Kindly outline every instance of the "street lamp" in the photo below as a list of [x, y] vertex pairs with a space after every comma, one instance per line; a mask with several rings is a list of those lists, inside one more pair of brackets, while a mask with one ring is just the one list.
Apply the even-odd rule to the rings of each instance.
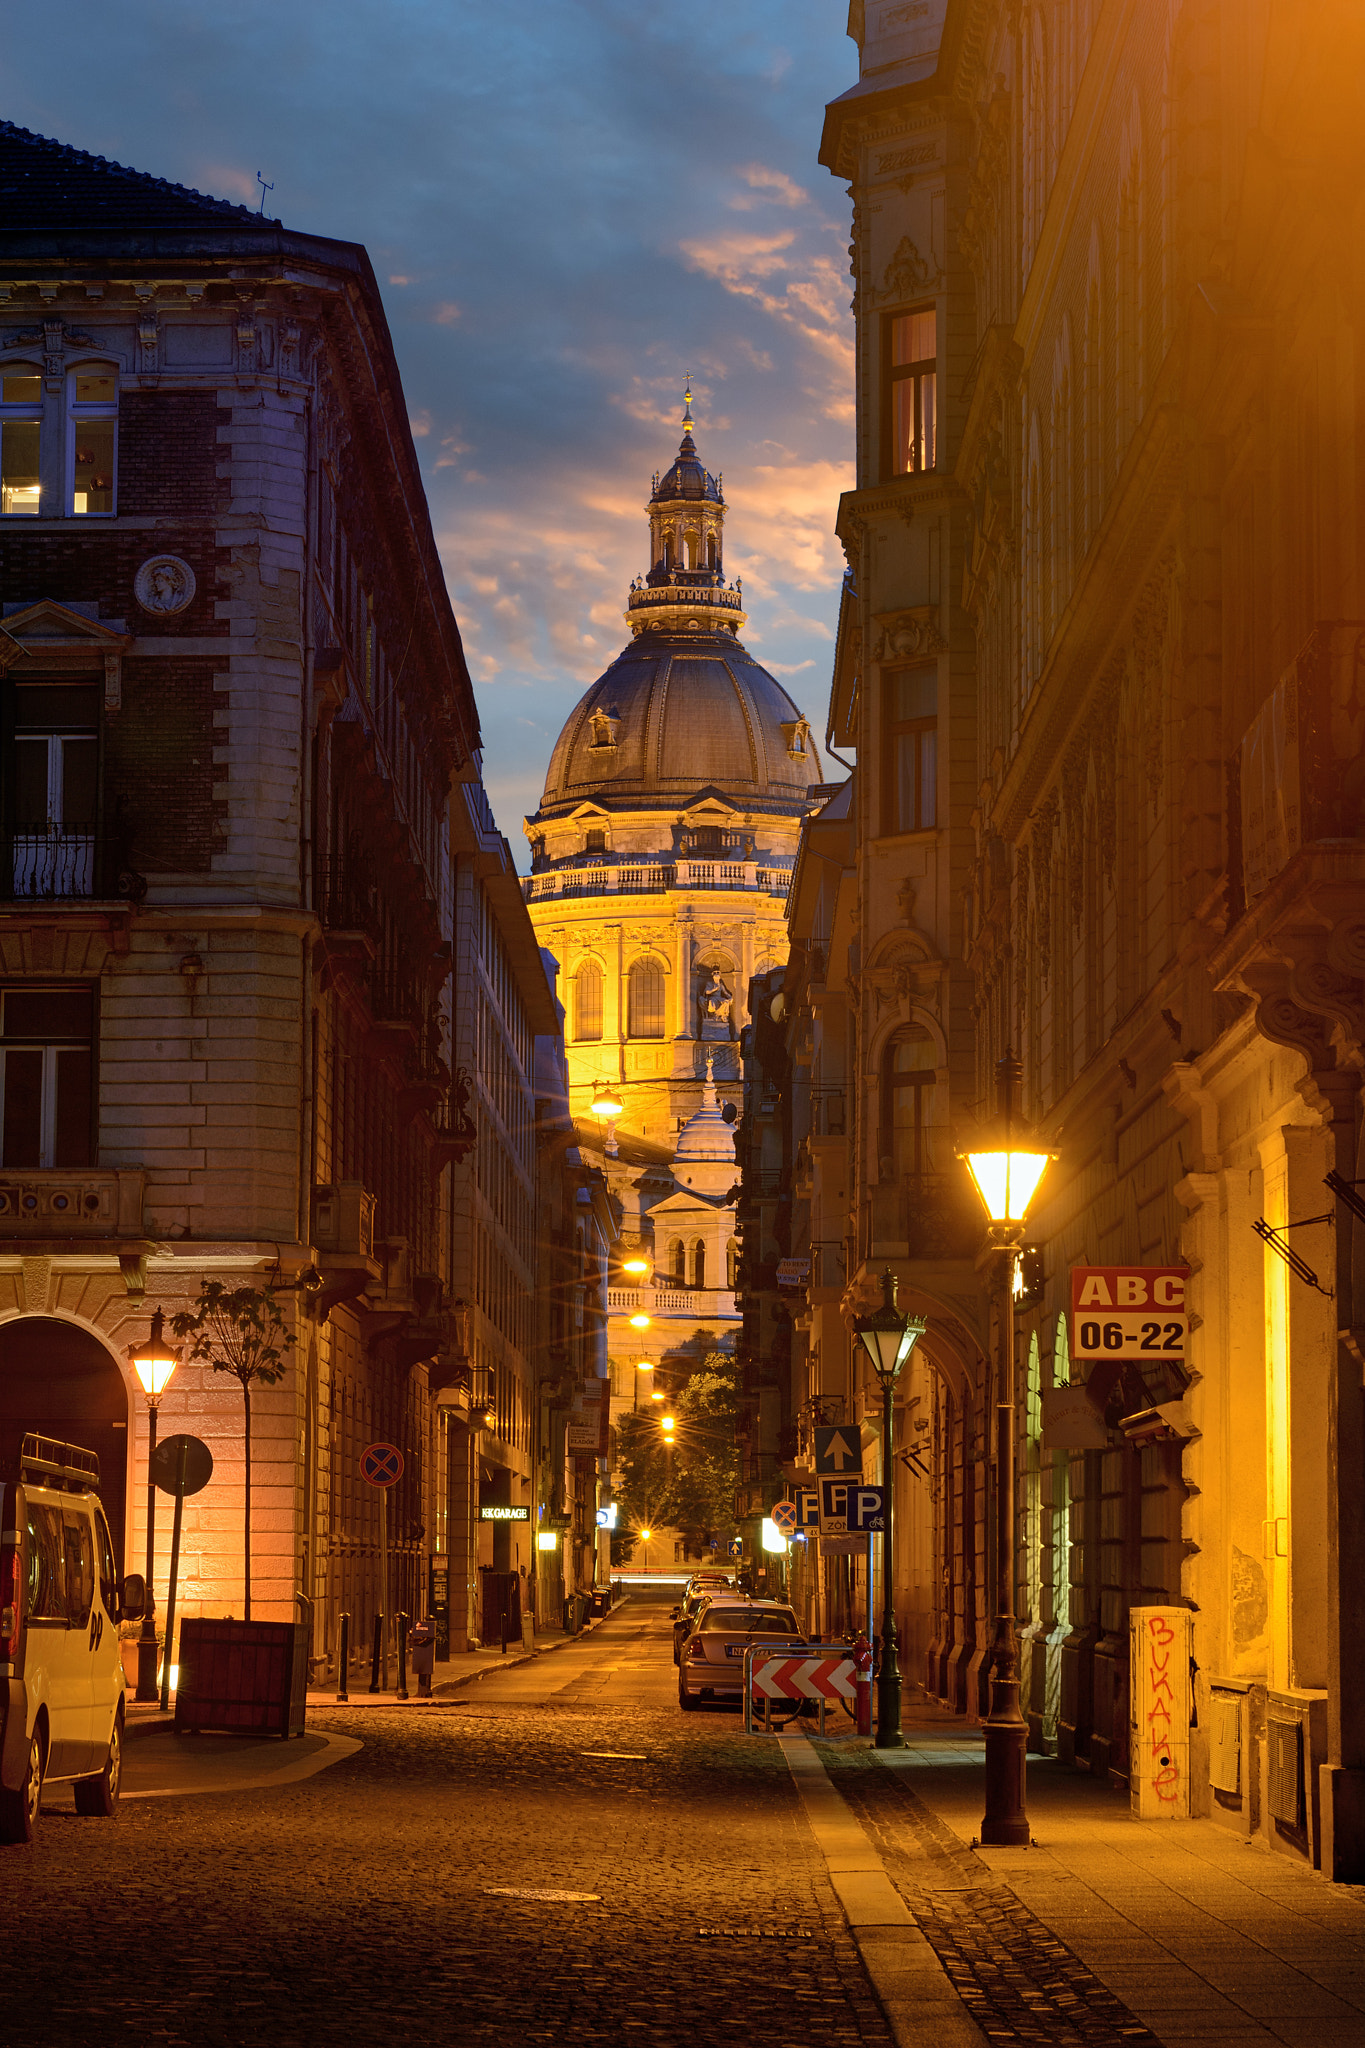
[[992, 1654], [989, 1713], [985, 1724], [986, 1810], [980, 1838], [987, 1845], [1028, 1845], [1030, 1836], [1026, 1805], [1027, 1726], [1021, 1712], [1014, 1602], [1015, 1562], [1015, 1379], [1013, 1273], [1028, 1208], [1049, 1161], [1056, 1155], [1015, 1111], [1015, 1092], [1023, 1073], [1018, 1060], [1008, 1048], [997, 1065], [998, 1114], [960, 1149], [986, 1211], [991, 1247], [996, 1251], [999, 1300], [999, 1356], [997, 1377], [996, 1504], [997, 1615]]
[[889, 1268], [882, 1275], [883, 1301], [881, 1308], [867, 1316], [855, 1319], [856, 1329], [868, 1353], [883, 1396], [883, 1477], [885, 1498], [883, 1540], [883, 1617], [881, 1662], [878, 1684], [878, 1709], [875, 1748], [894, 1749], [905, 1746], [901, 1728], [901, 1678], [897, 1658], [897, 1638], [893, 1594], [893, 1504], [894, 1482], [893, 1437], [893, 1392], [901, 1370], [927, 1325], [924, 1317], [904, 1314], [897, 1307], [897, 1280]]
[[144, 1345], [128, 1347], [127, 1356], [145, 1395], [149, 1411], [148, 1457], [148, 1490], [146, 1524], [146, 1579], [147, 1591], [138, 1643], [136, 1702], [153, 1703], [158, 1699], [157, 1676], [157, 1651], [153, 1595], [154, 1579], [154, 1534], [156, 1487], [152, 1475], [152, 1461], [156, 1446], [159, 1402], [179, 1362], [179, 1353], [163, 1339], [163, 1311], [159, 1306], [153, 1314], [149, 1339]]
[[607, 1157], [615, 1158], [617, 1154], [615, 1134], [615, 1122], [623, 1113], [623, 1106], [618, 1092], [612, 1085], [599, 1081], [594, 1081], [591, 1112], [605, 1127], [604, 1151]]

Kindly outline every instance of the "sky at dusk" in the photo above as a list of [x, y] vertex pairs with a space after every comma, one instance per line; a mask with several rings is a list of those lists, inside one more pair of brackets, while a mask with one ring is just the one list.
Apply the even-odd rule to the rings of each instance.
[[824, 102], [857, 78], [842, 0], [692, 0], [684, 8], [623, 0], [369, 0], [227, 0], [210, 8], [194, 0], [48, 0], [7, 19], [0, 106], [18, 124], [153, 174], [254, 205], [257, 169], [274, 184], [265, 209], [291, 227], [366, 244], [384, 292], [437, 534], [480, 705], [486, 780], [499, 821], [522, 861], [521, 814], [536, 805], [551, 744], [567, 711], [627, 639], [622, 614], [629, 578], [648, 567], [644, 507], [653, 470], [667, 467], [679, 441], [682, 381], [691, 370], [699, 453], [725, 479], [728, 576], [743, 576], [750, 646], [823, 732], [842, 558], [832, 532], [839, 491], [852, 484], [852, 325], [846, 192], [815, 162]]

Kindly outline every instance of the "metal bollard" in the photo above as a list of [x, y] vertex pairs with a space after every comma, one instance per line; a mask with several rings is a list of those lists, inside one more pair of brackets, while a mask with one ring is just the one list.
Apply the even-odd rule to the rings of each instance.
[[504, 1602], [501, 1613], [500, 1623], [501, 1641], [500, 1646], [501, 1654], [506, 1655], [508, 1635], [508, 1617], [504, 1598]]
[[371, 1681], [368, 1689], [371, 1694], [380, 1692], [380, 1670], [382, 1650], [382, 1639], [384, 1620], [382, 1613], [377, 1613], [374, 1620]]
[[398, 1624], [398, 1658], [396, 1699], [405, 1700], [409, 1697], [407, 1686], [407, 1633], [409, 1621], [408, 1615], [400, 1611], [397, 1618]]
[[338, 1661], [338, 1677], [336, 1700], [340, 1703], [348, 1701], [348, 1673], [351, 1617], [349, 1612], [343, 1612], [340, 1617], [340, 1627]]

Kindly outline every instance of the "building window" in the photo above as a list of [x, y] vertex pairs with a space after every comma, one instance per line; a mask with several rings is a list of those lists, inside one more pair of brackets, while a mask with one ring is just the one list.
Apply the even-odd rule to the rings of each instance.
[[724, 850], [725, 840], [721, 828], [714, 826], [703, 826], [695, 829], [689, 836], [689, 843], [695, 851], [714, 853]]
[[936, 823], [937, 673], [933, 668], [919, 668], [883, 674], [885, 791], [884, 798], [885, 831], [892, 834], [933, 827]]
[[588, 854], [604, 854], [607, 849], [606, 834], [604, 829], [593, 829], [586, 832], [585, 849]]
[[603, 1026], [603, 975], [599, 964], [586, 960], [578, 969], [574, 983], [574, 1035], [577, 1040], [601, 1040]]
[[706, 1247], [703, 1240], [697, 1240], [694, 1249], [694, 1287], [699, 1290], [704, 1289], [706, 1285]]
[[886, 339], [889, 368], [888, 414], [890, 426], [892, 475], [919, 472], [934, 468], [936, 455], [936, 311], [932, 308], [888, 317]]
[[670, 1264], [672, 1281], [675, 1286], [680, 1288], [686, 1286], [686, 1250], [682, 1239], [674, 1240], [670, 1248]]
[[0, 380], [0, 512], [5, 516], [37, 516], [40, 510], [40, 446], [42, 407], [42, 380], [40, 370], [24, 363], [7, 366]]
[[78, 1168], [91, 1164], [94, 999], [90, 987], [68, 985], [47, 987], [13, 986], [0, 990], [0, 1063], [3, 1067], [0, 1163], [5, 1169]]
[[882, 1158], [890, 1158], [897, 1181], [929, 1174], [935, 1170], [934, 1143], [937, 1097], [937, 1049], [927, 1028], [913, 1024], [897, 1034], [886, 1051], [883, 1069]]
[[61, 899], [94, 895], [99, 738], [99, 691], [93, 687], [40, 685], [19, 687], [14, 693], [12, 776], [5, 807], [10, 866], [9, 892], [13, 898]]
[[661, 962], [643, 957], [630, 967], [628, 986], [628, 1033], [631, 1038], [662, 1038], [664, 1034], [664, 976]]
[[734, 1291], [737, 1285], [738, 1262], [736, 1241], [733, 1237], [727, 1240], [726, 1249], [726, 1285], [729, 1290]]
[[117, 377], [111, 365], [89, 364], [68, 372], [68, 509], [74, 516], [111, 515], [115, 509], [115, 471], [118, 401]]

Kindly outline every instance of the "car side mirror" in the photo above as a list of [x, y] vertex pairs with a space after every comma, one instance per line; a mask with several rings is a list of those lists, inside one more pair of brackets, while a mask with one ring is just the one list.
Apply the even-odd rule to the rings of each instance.
[[133, 1573], [124, 1577], [119, 1589], [119, 1620], [137, 1620], [143, 1617], [147, 1606], [147, 1593], [145, 1580], [141, 1574]]

